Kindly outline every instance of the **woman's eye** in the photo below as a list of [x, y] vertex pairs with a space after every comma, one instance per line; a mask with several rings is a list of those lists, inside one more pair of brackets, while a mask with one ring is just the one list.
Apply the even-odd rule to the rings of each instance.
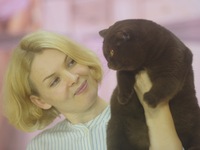
[[55, 77], [57, 78], [54, 78], [52, 82], [50, 83], [50, 87], [52, 87], [56, 85], [60, 82], [60, 78], [59, 77]]
[[76, 61], [70, 58], [69, 59], [67, 62], [67, 67], [72, 67], [75, 63], [76, 65]]

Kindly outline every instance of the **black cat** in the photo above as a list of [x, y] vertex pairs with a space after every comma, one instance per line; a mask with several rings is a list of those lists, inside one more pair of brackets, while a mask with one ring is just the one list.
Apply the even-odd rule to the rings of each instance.
[[169, 104], [174, 121], [177, 133], [185, 149], [186, 150], [200, 150], [200, 110], [195, 93], [192, 64], [192, 53], [173, 33], [161, 26], [149, 20], [137, 19], [117, 21], [116, 23], [108, 28], [101, 31], [99, 33], [103, 38], [103, 52], [108, 64], [109, 68], [117, 70], [117, 86], [113, 92], [111, 99], [111, 118], [108, 125], [107, 134], [107, 140], [108, 150], [149, 150], [149, 143], [148, 128], [146, 124], [143, 108], [138, 99], [134, 91], [133, 87], [135, 80], [135, 75], [144, 68], [147, 72], [153, 85], [149, 92], [145, 93], [144, 96], [145, 101], [152, 107], [156, 107], [162, 100], [170, 99]]

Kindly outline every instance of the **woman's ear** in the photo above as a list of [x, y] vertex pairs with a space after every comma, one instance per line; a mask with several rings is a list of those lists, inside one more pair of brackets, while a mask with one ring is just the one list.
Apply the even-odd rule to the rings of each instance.
[[41, 108], [46, 110], [51, 108], [53, 106], [45, 102], [37, 96], [33, 95], [32, 96], [31, 94], [30, 99], [32, 102], [33, 103], [37, 106]]

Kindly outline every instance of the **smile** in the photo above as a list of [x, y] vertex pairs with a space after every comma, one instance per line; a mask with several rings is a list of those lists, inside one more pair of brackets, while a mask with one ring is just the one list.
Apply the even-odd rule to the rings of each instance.
[[78, 95], [84, 92], [86, 89], [88, 85], [87, 82], [87, 81], [86, 79], [76, 91], [74, 95]]

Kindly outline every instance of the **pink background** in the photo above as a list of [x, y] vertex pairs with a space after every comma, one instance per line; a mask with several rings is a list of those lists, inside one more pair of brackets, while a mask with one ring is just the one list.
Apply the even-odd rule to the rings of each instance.
[[[119, 20], [131, 18], [141, 18], [153, 20], [169, 29], [177, 35], [192, 51], [194, 55], [193, 64], [195, 79], [196, 92], [200, 104], [200, 22], [200, 1], [198, 0], [150, 0], [42, 0], [23, 0], [27, 2], [25, 6], [31, 9], [26, 9], [24, 4], [22, 8], [22, 0], [4, 0], [0, 0], [0, 26], [11, 20], [14, 15], [18, 12], [23, 9], [28, 12], [28, 21], [25, 17], [22, 21], [17, 18], [19, 24], [15, 23], [14, 27], [20, 26], [15, 30], [7, 28], [7, 26], [0, 30], [0, 92], [2, 88], [3, 75], [13, 47], [14, 47], [19, 40], [25, 33], [33, 31], [37, 29], [44, 29], [61, 33], [66, 35], [78, 41], [95, 51], [100, 58], [102, 62], [104, 70], [104, 79], [100, 87], [99, 94], [108, 101], [109, 101], [112, 91], [116, 84], [115, 72], [107, 68], [105, 59], [102, 54], [102, 40], [98, 34], [99, 30], [106, 28]], [[1, 108], [0, 109], [0, 150], [24, 150], [27, 144], [33, 136], [34, 136], [39, 132], [29, 133], [24, 133], [13, 128], [2, 115]], [[2, 95], [0, 98], [0, 107], [2, 107]], [[23, 27], [20, 23], [24, 22]]]

